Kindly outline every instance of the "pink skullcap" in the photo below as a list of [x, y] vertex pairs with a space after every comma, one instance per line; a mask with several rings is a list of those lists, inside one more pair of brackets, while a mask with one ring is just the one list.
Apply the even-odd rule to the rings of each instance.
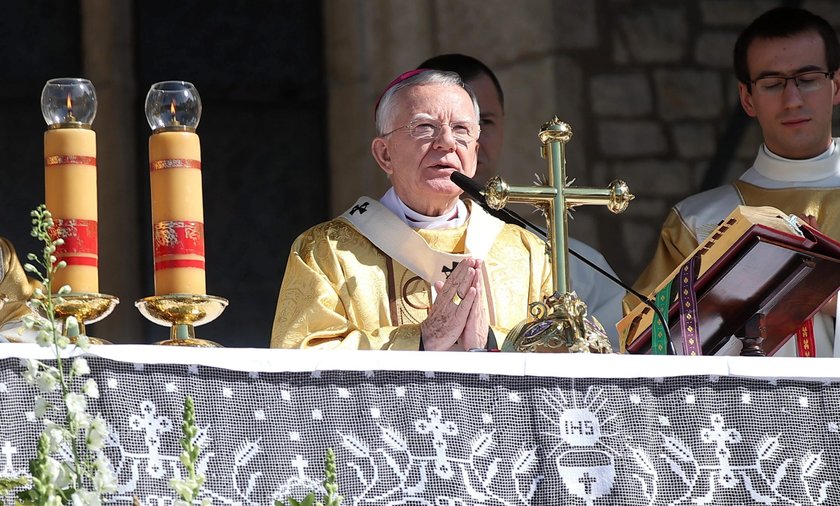
[[376, 102], [374, 110], [374, 115], [378, 109], [380, 102], [385, 94], [392, 88], [401, 82], [414, 76], [430, 69], [418, 68], [403, 73], [398, 76], [390, 82], [380, 95]]

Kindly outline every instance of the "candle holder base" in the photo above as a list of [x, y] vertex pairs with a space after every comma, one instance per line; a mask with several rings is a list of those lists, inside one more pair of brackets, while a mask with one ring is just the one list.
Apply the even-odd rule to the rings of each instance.
[[[79, 335], [86, 335], [91, 344], [111, 344], [108, 340], [87, 335], [85, 325], [95, 323], [109, 316], [119, 302], [117, 297], [110, 295], [98, 293], [82, 293], [72, 292], [64, 295], [54, 294], [55, 300], [55, 316], [60, 320], [62, 332], [74, 343]], [[68, 328], [67, 319], [72, 316], [78, 321], [78, 327]]]
[[196, 337], [194, 327], [214, 321], [224, 310], [228, 304], [228, 300], [216, 296], [192, 294], [169, 294], [149, 297], [136, 301], [135, 305], [144, 317], [159, 325], [171, 327], [169, 339], [155, 343], [159, 345], [203, 347], [222, 347], [218, 343]]

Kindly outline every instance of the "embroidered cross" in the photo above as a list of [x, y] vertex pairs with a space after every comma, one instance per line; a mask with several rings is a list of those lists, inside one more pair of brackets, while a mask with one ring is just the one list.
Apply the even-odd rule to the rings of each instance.
[[132, 415], [129, 418], [129, 425], [132, 430], [139, 431], [144, 431], [144, 440], [149, 449], [149, 460], [146, 469], [150, 476], [157, 478], [162, 478], [165, 472], [162, 461], [159, 456], [159, 448], [161, 443], [159, 435], [163, 432], [171, 431], [172, 427], [171, 421], [165, 416], [156, 417], [156, 407], [151, 401], [143, 401], [140, 406], [142, 416]]
[[354, 206], [351, 210], [349, 214], [352, 215], [357, 211], [361, 214], [365, 213], [370, 202], [366, 201], [361, 204]]
[[303, 468], [308, 467], [308, 460], [303, 459], [301, 455], [297, 454], [295, 458], [290, 464], [297, 469], [298, 475], [300, 479], [304, 479], [306, 476]]
[[2, 471], [0, 471], [0, 476], [12, 476], [16, 474], [14, 471], [12, 460], [12, 455], [17, 452], [17, 449], [11, 445], [10, 441], [4, 441], [4, 445], [0, 453], [4, 454], [6, 462]]
[[588, 472], [584, 472], [584, 474], [579, 478], [578, 482], [584, 484], [584, 493], [587, 497], [592, 494], [592, 485], [597, 482], [597, 479], [589, 474]]
[[435, 462], [435, 471], [441, 478], [451, 478], [454, 474], [446, 454], [447, 444], [444, 438], [445, 435], [455, 436], [458, 432], [457, 427], [454, 422], [442, 420], [442, 414], [439, 408], [435, 407], [429, 407], [427, 413], [430, 421], [422, 420], [416, 420], [415, 425], [416, 431], [421, 434], [427, 434], [431, 433], [433, 436], [433, 444], [436, 453]]
[[716, 445], [715, 453], [719, 461], [721, 474], [719, 480], [720, 484], [727, 488], [733, 488], [737, 483], [733, 470], [730, 463], [731, 452], [727, 446], [727, 443], [737, 443], [741, 441], [741, 436], [740, 432], [734, 429], [723, 429], [724, 421], [722, 415], [718, 414], [714, 414], [710, 418], [714, 429], [703, 429], [701, 436], [702, 441], [706, 443], [712, 443]]
[[459, 262], [452, 261], [452, 266], [451, 268], [444, 265], [441, 270], [441, 271], [445, 276], [447, 279], [457, 266]]

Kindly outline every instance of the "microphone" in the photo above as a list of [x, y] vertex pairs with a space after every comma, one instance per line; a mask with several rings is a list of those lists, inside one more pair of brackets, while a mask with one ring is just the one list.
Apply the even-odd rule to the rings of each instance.
[[[477, 202], [491, 215], [507, 223], [517, 225], [526, 229], [530, 229], [543, 239], [547, 239], [547, 232], [532, 224], [513, 211], [506, 208], [495, 210], [488, 205], [481, 187], [475, 180], [457, 171], [451, 174], [450, 179], [470, 197]], [[658, 308], [645, 296], [583, 256], [569, 247], [568, 251], [577, 258], [605, 277], [636, 296], [646, 305], [652, 309], [662, 322], [667, 322]], [[669, 325], [665, 324], [663, 326], [671, 355], [677, 355], [671, 340]]]

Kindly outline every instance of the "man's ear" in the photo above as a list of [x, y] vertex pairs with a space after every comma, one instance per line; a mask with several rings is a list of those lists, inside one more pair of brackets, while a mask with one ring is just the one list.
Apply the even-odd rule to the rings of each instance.
[[371, 151], [374, 158], [378, 164], [386, 174], [391, 175], [393, 172], [392, 163], [389, 146], [383, 137], [377, 137], [373, 139], [371, 146]]
[[837, 105], [840, 101], [840, 72], [835, 71], [833, 78], [831, 79], [833, 88], [832, 104]]
[[738, 87], [739, 96], [742, 107], [747, 115], [751, 117], [755, 117], [756, 115], [755, 108], [753, 104], [753, 98], [750, 92], [749, 86], [743, 83], [739, 82]]

